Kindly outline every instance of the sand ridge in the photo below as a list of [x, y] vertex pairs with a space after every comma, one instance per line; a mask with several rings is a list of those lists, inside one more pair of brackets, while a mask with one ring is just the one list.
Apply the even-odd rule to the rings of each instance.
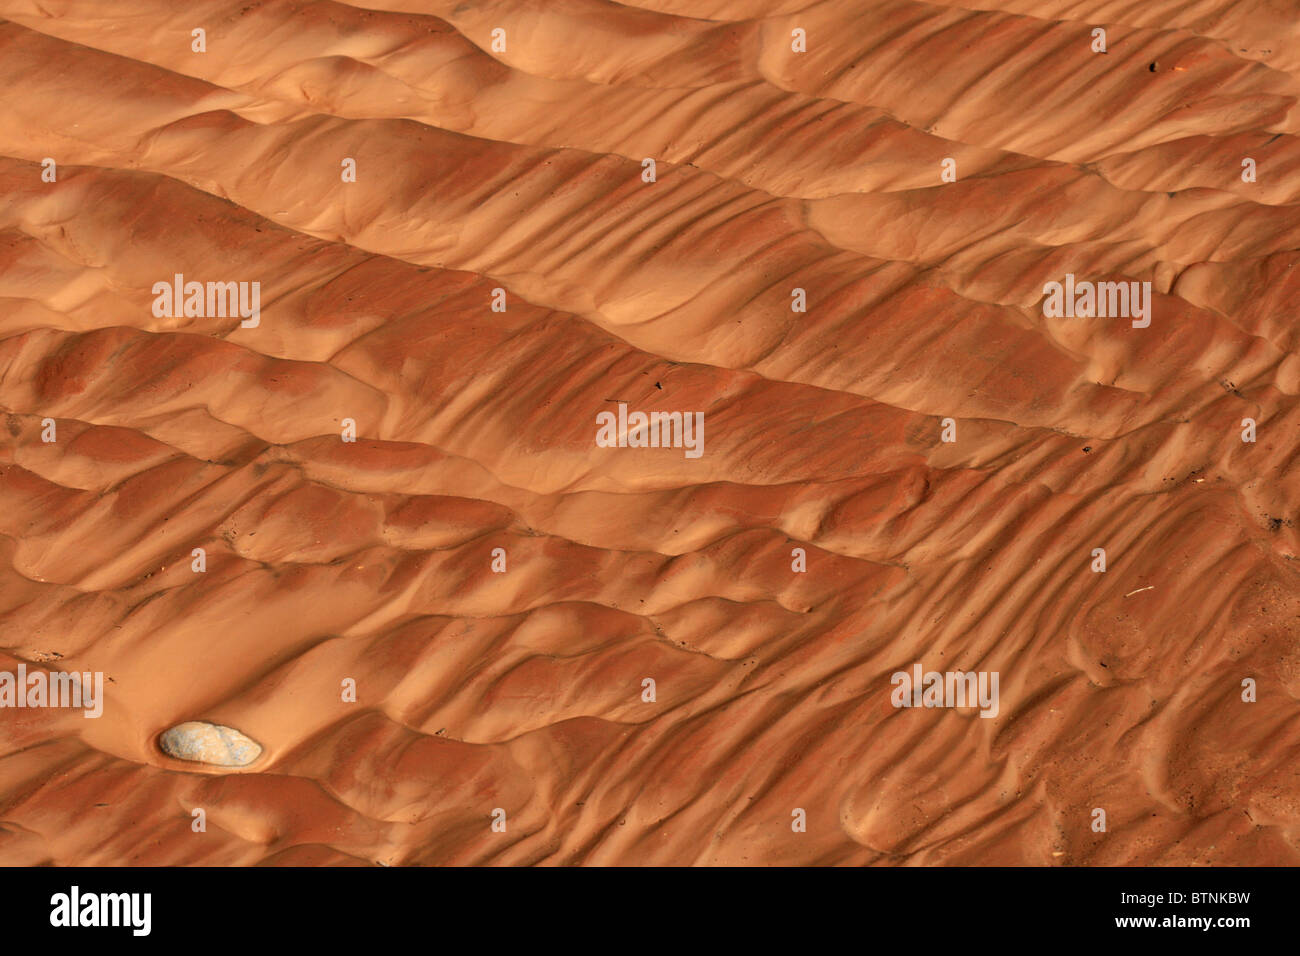
[[[0, 862], [8, 864], [1296, 864], [1299, 834], [1296, 449], [1300, 21], [1264, 1], [1140, 4], [803, 0], [223, 2], [0, 0], [0, 480], [0, 666], [104, 673], [104, 716], [57, 709], [0, 709]], [[1044, 316], [1043, 286], [1064, 276], [1151, 283], [1153, 322]], [[891, 674], [924, 668], [999, 673], [998, 714], [892, 706]], [[597, 415], [617, 408], [704, 413], [704, 454], [673, 448], [598, 447]], [[198, 282], [259, 281], [261, 318], [156, 313], [154, 284], [180, 274]], [[265, 749], [250, 767], [206, 768], [167, 757], [158, 735], [194, 719], [235, 728]]]

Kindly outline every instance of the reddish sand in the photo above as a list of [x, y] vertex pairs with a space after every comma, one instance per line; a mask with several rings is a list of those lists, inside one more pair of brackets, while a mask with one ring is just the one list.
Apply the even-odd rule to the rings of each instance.
[[[359, 2], [0, 0], [0, 670], [103, 672], [103, 717], [68, 709], [0, 709], [0, 864], [1300, 864], [1300, 488], [1295, 461], [1300, 435], [1300, 21], [1293, 4], [1254, 0], [886, 2], [781, 0], [367, 0]], [[1152, 283], [1152, 322], [1044, 316], [1044, 285], [1065, 277]], [[598, 413], [631, 408], [705, 413], [704, 451], [597, 447]], [[1000, 709], [894, 707], [890, 675], [917, 665], [1000, 675]], [[266, 748], [249, 768], [209, 768], [163, 755], [158, 735], [190, 719], [234, 727]], [[259, 281], [261, 318], [156, 315], [154, 283]]]

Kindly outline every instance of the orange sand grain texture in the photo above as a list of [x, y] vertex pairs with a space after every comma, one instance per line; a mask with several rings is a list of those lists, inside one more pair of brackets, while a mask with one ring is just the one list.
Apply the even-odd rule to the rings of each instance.
[[[1148, 2], [807, 0], [277, 0], [0, 0], [0, 668], [104, 673], [103, 717], [60, 708], [0, 710], [0, 863], [104, 865], [645, 864], [1050, 865], [1300, 864], [1300, 537], [1296, 451], [1300, 446], [1300, 5], [1294, 0], [1152, 0]], [[1044, 286], [1066, 275], [1152, 283], [1152, 322], [1044, 316]], [[597, 414], [618, 408], [704, 412], [704, 449], [597, 447]], [[931, 668], [1000, 674], [1000, 710], [894, 707], [891, 674]], [[187, 764], [159, 750], [164, 730], [195, 719], [239, 729], [265, 749], [248, 768]], [[259, 281], [261, 318], [156, 314], [154, 283]]]

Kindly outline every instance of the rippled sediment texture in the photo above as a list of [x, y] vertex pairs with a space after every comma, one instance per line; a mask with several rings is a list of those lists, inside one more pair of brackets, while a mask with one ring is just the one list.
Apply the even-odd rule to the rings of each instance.
[[[775, 0], [224, 2], [2, 0], [0, 18], [0, 666], [104, 672], [106, 711], [0, 710], [0, 862], [11, 864], [1135, 864], [1300, 862], [1300, 592], [1296, 556], [1300, 271], [1300, 19], [1293, 4], [1255, 0], [887, 2]], [[1043, 318], [1042, 288], [1065, 275], [1153, 282], [1154, 322]], [[706, 412], [705, 454], [594, 447], [597, 412], [629, 407]], [[914, 665], [1000, 673], [1001, 713], [892, 707], [890, 675]], [[158, 733], [191, 718], [237, 727], [267, 749], [248, 772], [194, 772], [158, 751]], [[151, 286], [178, 273], [193, 281], [261, 281], [261, 320], [153, 317]], [[1258, 442], [1242, 443], [1242, 419], [1258, 420]], [[1091, 51], [1093, 28], [1107, 29], [1108, 53]]]

